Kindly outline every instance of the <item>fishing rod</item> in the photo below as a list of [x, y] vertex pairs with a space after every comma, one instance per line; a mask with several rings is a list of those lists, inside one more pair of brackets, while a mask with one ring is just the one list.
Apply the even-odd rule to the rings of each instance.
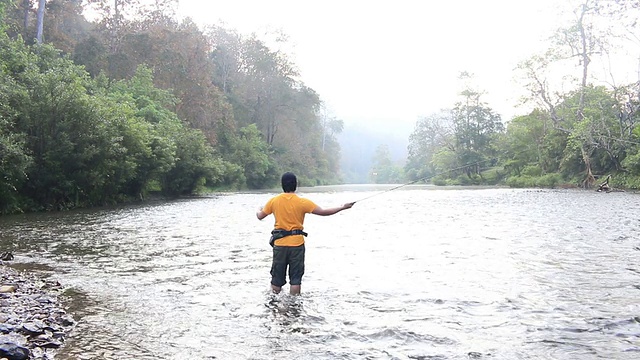
[[427, 176], [401, 185], [385, 190], [381, 192], [377, 193], [371, 195], [356, 201], [354, 201], [354, 204], [358, 202], [361, 202], [372, 197], [384, 194], [384, 193], [392, 191], [415, 183], [422, 180], [429, 178], [429, 176]]
[[456, 168], [452, 168], [442, 172], [436, 174], [423, 177], [394, 187], [368, 196], [361, 199], [353, 202], [354, 203], [361, 202], [367, 199], [387, 193], [415, 183], [421, 181], [435, 177], [450, 172], [463, 169], [471, 166], [478, 165], [485, 162], [495, 160], [495, 158], [491, 158], [493, 159], [488, 159], [464, 165]]

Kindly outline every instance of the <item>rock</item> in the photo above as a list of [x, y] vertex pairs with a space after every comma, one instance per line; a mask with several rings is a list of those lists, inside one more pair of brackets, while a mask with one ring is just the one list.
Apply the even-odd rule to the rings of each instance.
[[7, 334], [11, 333], [11, 332], [15, 331], [15, 327], [9, 324], [4, 323], [0, 323], [0, 333]]
[[30, 355], [29, 349], [10, 343], [0, 344], [0, 355], [10, 360], [28, 360]]
[[2, 285], [4, 286], [0, 286], [0, 293], [11, 293], [16, 291], [17, 289], [18, 288], [14, 285]]
[[27, 335], [39, 335], [44, 334], [44, 332], [43, 328], [39, 324], [31, 323], [24, 323], [22, 327], [22, 331]]
[[61, 316], [56, 320], [62, 325], [67, 327], [75, 325], [75, 321], [70, 315], [66, 314]]
[[0, 254], [0, 260], [5, 261], [9, 261], [14, 259], [14, 254], [13, 256], [12, 252], [2, 252], [4, 253]]
[[[59, 296], [64, 290], [57, 282], [47, 281], [28, 273], [20, 272], [0, 264], [0, 284], [12, 284], [7, 286], [15, 287], [11, 292], [0, 292], [0, 360], [4, 358], [11, 360], [21, 359], [30, 360], [53, 360], [56, 353], [60, 347], [64, 345], [65, 336], [71, 331], [76, 322], [66, 312], [63, 305], [59, 300]], [[51, 286], [43, 286], [43, 284], [51, 284]]]

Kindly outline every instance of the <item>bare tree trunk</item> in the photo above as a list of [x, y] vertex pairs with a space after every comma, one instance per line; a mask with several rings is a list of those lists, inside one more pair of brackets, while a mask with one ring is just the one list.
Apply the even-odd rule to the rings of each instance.
[[583, 117], [584, 104], [585, 100], [585, 90], [587, 85], [588, 71], [588, 67], [590, 63], [589, 50], [587, 44], [587, 36], [585, 32], [583, 20], [584, 16], [587, 11], [587, 1], [582, 6], [582, 10], [578, 24], [580, 33], [581, 41], [581, 60], [583, 68], [583, 72], [582, 76], [580, 96], [579, 101], [578, 118], [580, 121]]
[[322, 123], [322, 151], [324, 151], [325, 150], [326, 138], [328, 122], [328, 116], [326, 107], [323, 107], [321, 115]]
[[28, 30], [30, 13], [30, 0], [23, 0], [24, 22], [23, 24], [24, 26], [24, 34], [26, 34]]
[[[588, 10], [588, 0], [585, 0], [582, 6], [581, 12], [578, 24], [581, 40], [581, 45], [580, 53], [583, 70], [578, 108], [576, 116], [578, 122], [584, 120], [585, 95], [588, 76], [588, 69], [590, 62], [589, 53], [591, 49], [588, 48], [587, 41], [587, 34], [586, 34], [583, 21], [585, 14]], [[583, 187], [586, 189], [591, 188], [595, 182], [595, 178], [592, 172], [590, 159], [591, 151], [585, 150], [584, 144], [581, 144], [581, 152], [586, 168], [586, 176], [583, 182]]]
[[116, 53], [118, 41], [117, 38], [119, 35], [120, 26], [121, 22], [120, 5], [121, 5], [119, 0], [114, 0], [114, 19], [112, 24], [111, 33], [111, 37], [110, 42], [111, 40], [110, 48], [112, 54]]
[[36, 40], [38, 44], [42, 44], [43, 31], [43, 27], [45, 8], [46, 0], [39, 0], [39, 3], [37, 13], [37, 29]]
[[583, 181], [583, 188], [585, 189], [589, 189], [593, 186], [595, 182], [595, 178], [592, 172], [591, 168], [590, 159], [590, 155], [584, 148], [584, 146], [581, 146], [581, 151], [583, 159], [585, 163], [586, 169], [586, 176], [584, 180]]

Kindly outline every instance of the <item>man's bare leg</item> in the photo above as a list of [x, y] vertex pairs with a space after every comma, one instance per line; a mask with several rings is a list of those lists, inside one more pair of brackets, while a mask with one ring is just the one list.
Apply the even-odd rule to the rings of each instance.
[[271, 288], [273, 293], [278, 294], [280, 293], [281, 289], [281, 287], [280, 286], [276, 286], [272, 284], [271, 283]]
[[293, 295], [299, 295], [301, 292], [301, 285], [291, 285], [290, 288], [290, 294]]

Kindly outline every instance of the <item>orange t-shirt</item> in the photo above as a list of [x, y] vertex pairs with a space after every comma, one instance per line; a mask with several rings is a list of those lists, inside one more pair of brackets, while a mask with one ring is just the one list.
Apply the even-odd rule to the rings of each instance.
[[[274, 229], [281, 229], [289, 231], [296, 229], [303, 230], [304, 217], [306, 213], [310, 213], [318, 206], [309, 199], [299, 197], [294, 193], [282, 193], [270, 199], [261, 210], [267, 214], [274, 214], [275, 220]], [[299, 246], [304, 244], [304, 235], [292, 235], [281, 238], [275, 241], [275, 245], [280, 246]]]

